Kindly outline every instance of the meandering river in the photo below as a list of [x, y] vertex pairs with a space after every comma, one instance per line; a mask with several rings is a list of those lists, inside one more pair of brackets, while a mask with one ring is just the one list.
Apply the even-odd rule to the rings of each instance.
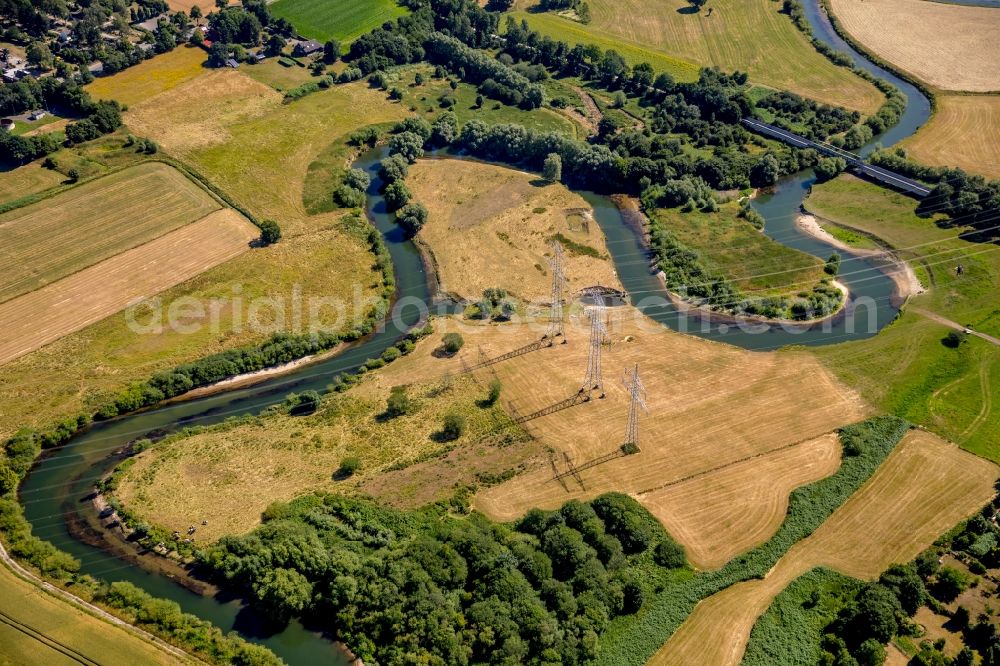
[[[240, 414], [256, 413], [294, 391], [324, 390], [335, 374], [355, 369], [367, 359], [377, 357], [418, 322], [421, 312], [417, 307], [406, 307], [376, 333], [331, 358], [245, 388], [240, 388], [94, 424], [89, 430], [39, 460], [21, 486], [20, 496], [35, 534], [80, 559], [82, 572], [110, 580], [128, 580], [154, 595], [176, 601], [182, 609], [269, 647], [289, 664], [346, 664], [346, 660], [330, 638], [294, 622], [276, 634], [263, 631], [259, 618], [236, 598], [202, 596], [176, 583], [169, 576], [145, 569], [132, 559], [122, 559], [101, 546], [84, 543], [73, 536], [67, 524], [88, 511], [94, 484], [118, 462], [111, 453], [149, 432], [171, 432], [192, 424], [209, 425]], [[827, 344], [871, 336], [895, 317], [899, 304], [892, 281], [868, 258], [845, 256], [841, 266], [841, 281], [849, 287], [853, 298], [870, 302], [875, 323], [869, 328], [868, 312], [854, 331], [845, 315], [826, 325], [796, 333], [775, 327], [754, 335], [728, 323], [681, 316], [674, 306], [664, 305], [662, 284], [649, 270], [649, 256], [638, 233], [624, 223], [620, 211], [606, 198], [582, 192], [592, 205], [622, 282], [633, 301], [645, 314], [669, 327], [751, 349], [771, 349], [790, 344]], [[374, 175], [368, 198], [368, 216], [383, 235], [393, 261], [400, 302], [429, 303], [432, 298], [419, 252], [392, 221], [378, 193], [377, 165], [379, 150], [364, 155], [358, 163]], [[803, 199], [814, 179], [811, 170], [783, 179], [772, 192], [759, 197], [753, 205], [767, 220], [765, 232], [778, 242], [825, 259], [834, 248], [799, 231], [794, 222]], [[911, 134], [929, 118], [930, 103], [916, 88], [866, 60], [840, 39], [820, 10], [818, 0], [803, 1], [818, 38], [851, 55], [859, 65], [902, 88], [910, 102], [900, 123], [877, 139], [888, 146]]]

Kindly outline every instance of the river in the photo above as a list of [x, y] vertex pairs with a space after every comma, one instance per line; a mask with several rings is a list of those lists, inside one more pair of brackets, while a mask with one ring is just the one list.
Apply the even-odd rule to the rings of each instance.
[[[35, 534], [81, 560], [81, 572], [109, 580], [128, 580], [156, 596], [175, 600], [185, 611], [210, 621], [226, 632], [235, 630], [249, 639], [267, 646], [291, 665], [346, 664], [346, 659], [330, 639], [295, 622], [276, 634], [263, 631], [259, 617], [236, 598], [201, 596], [176, 583], [168, 576], [148, 570], [105, 549], [78, 541], [70, 532], [66, 521], [85, 512], [95, 483], [118, 462], [111, 453], [149, 432], [172, 432], [191, 424], [209, 425], [237, 415], [254, 413], [283, 400], [286, 394], [310, 389], [323, 391], [336, 373], [351, 371], [396, 342], [420, 319], [420, 308], [405, 307], [382, 329], [336, 356], [252, 386], [169, 405], [93, 425], [89, 430], [42, 457], [22, 484], [20, 496]], [[853, 298], [864, 297], [874, 303], [875, 325], [851, 332], [843, 316], [827, 325], [800, 332], [771, 329], [756, 336], [725, 323], [683, 317], [671, 306], [663, 306], [661, 283], [648, 269], [648, 255], [638, 234], [624, 224], [618, 209], [605, 197], [582, 193], [593, 206], [622, 282], [635, 304], [649, 316], [674, 329], [752, 349], [771, 349], [790, 344], [824, 344], [868, 337], [894, 318], [899, 305], [892, 281], [866, 258], [844, 257], [840, 278], [851, 289]], [[393, 261], [400, 302], [429, 303], [431, 296], [419, 252], [393, 222], [378, 194], [377, 161], [380, 152], [374, 150], [359, 161], [373, 175], [368, 201], [369, 219], [382, 232]], [[809, 170], [781, 180], [773, 192], [759, 197], [753, 205], [766, 219], [766, 233], [779, 242], [826, 259], [835, 249], [799, 231], [794, 222], [802, 200], [815, 178]], [[803, 2], [818, 38], [850, 53], [860, 65], [899, 86], [910, 100], [902, 121], [878, 139], [887, 146], [911, 134], [929, 118], [930, 103], [917, 89], [864, 59], [837, 37], [818, 7], [818, 0]], [[657, 294], [656, 303], [645, 302]]]

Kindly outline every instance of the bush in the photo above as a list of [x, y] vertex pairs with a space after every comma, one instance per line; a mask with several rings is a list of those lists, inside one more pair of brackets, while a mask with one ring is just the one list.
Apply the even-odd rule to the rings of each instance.
[[396, 386], [391, 389], [389, 397], [387, 401], [387, 408], [385, 413], [388, 417], [393, 418], [412, 413], [416, 408], [416, 403], [407, 395], [407, 386]]
[[449, 414], [444, 419], [443, 426], [440, 434], [443, 441], [453, 441], [461, 437], [466, 428], [466, 420], [464, 416], [459, 414]]
[[655, 546], [653, 552], [653, 558], [655, 563], [663, 567], [672, 569], [683, 567], [686, 562], [686, 554], [683, 546], [671, 539], [664, 539]]
[[356, 473], [361, 468], [361, 462], [358, 457], [350, 456], [352, 457], [347, 457], [342, 460], [338, 469], [338, 474], [342, 476], [350, 476]]
[[263, 245], [267, 246], [278, 242], [281, 237], [281, 229], [277, 222], [273, 220], [263, 220], [260, 224], [261, 233], [260, 240]]
[[426, 209], [421, 203], [409, 203], [396, 211], [396, 221], [406, 232], [409, 236], [415, 236], [422, 228], [426, 223], [428, 214]]
[[320, 403], [321, 398], [318, 392], [311, 390], [298, 394], [292, 393], [287, 396], [285, 400], [284, 405], [290, 415], [297, 415], [310, 414], [316, 411]]
[[498, 400], [501, 394], [502, 388], [502, 384], [499, 379], [494, 378], [490, 381], [487, 397], [485, 401], [485, 405], [490, 406], [494, 405]]
[[963, 331], [958, 331], [952, 330], [942, 340], [942, 344], [949, 348], [956, 349], [966, 342], [968, 335]]
[[453, 332], [445, 334], [442, 338], [443, 348], [446, 353], [450, 354], [454, 354], [461, 350], [464, 344], [464, 339], [459, 333]]

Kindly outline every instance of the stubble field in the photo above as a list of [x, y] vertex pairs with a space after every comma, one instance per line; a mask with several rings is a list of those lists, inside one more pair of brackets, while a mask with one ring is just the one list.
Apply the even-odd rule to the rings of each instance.
[[979, 174], [989, 178], [1000, 179], [1000, 95], [938, 95], [937, 108], [931, 119], [903, 144], [913, 158], [927, 165], [959, 167], [973, 174]]
[[892, 563], [909, 561], [957, 522], [975, 512], [993, 496], [998, 467], [925, 432], [911, 431], [873, 477], [810, 536], [794, 546], [763, 579], [739, 583], [701, 602], [687, 620], [649, 663], [656, 666], [710, 663], [716, 666], [737, 666], [741, 661], [752, 626], [773, 600], [791, 581], [817, 566], [827, 566], [857, 578], [874, 579]]
[[219, 202], [177, 170], [165, 164], [152, 162], [136, 166], [82, 185], [35, 204], [0, 214], [0, 262], [7, 267], [0, 281], [0, 303], [19, 296], [150, 241], [202, 218], [221, 208]]
[[940, 89], [979, 92], [1000, 90], [1000, 43], [995, 39], [1000, 27], [1000, 14], [994, 8], [966, 6], [920, 0], [830, 0], [832, 12], [851, 36], [879, 56], [932, 86]]

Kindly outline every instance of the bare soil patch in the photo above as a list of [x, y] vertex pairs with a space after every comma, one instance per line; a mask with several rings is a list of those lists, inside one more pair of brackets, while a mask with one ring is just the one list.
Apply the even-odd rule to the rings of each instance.
[[4, 322], [4, 336], [0, 344], [0, 365], [119, 311], [132, 300], [150, 296], [192, 277], [249, 249], [249, 242], [259, 234], [255, 227], [232, 209], [221, 209], [202, 219], [53, 283], [0, 305], [0, 321]]
[[1000, 13], [993, 8], [968, 6], [919, 0], [830, 0], [832, 11], [848, 33], [879, 56], [933, 86], [941, 89], [980, 92], [1000, 90], [1000, 43], [995, 39], [1000, 30]]

